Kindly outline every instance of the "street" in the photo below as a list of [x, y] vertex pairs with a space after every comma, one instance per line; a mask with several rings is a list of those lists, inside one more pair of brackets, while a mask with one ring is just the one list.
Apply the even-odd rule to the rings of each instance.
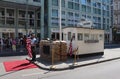
[[48, 71], [42, 70], [38, 68], [32, 69], [24, 70], [13, 72], [9, 72], [5, 74], [0, 73], [0, 79], [112, 79], [116, 78], [114, 79], [119, 79], [120, 75], [119, 77], [120, 69], [120, 60], [116, 60], [108, 62], [92, 65], [86, 66], [74, 69], [62, 71]]
[[[17, 71], [6, 72], [4, 68], [3, 63], [4, 61], [19, 60], [25, 59], [28, 56], [26, 55], [22, 55], [20, 56], [1, 56], [0, 59], [0, 79], [111, 79], [116, 78], [114, 79], [119, 79], [120, 75], [119, 77], [120, 69], [120, 59], [116, 60], [109, 61], [107, 62], [101, 63], [85, 66], [80, 67], [67, 70], [59, 71], [52, 71], [44, 70], [40, 68], [25, 69]], [[111, 52], [115, 53], [116, 51], [116, 53], [120, 51], [120, 48], [116, 48], [115, 50], [115, 48], [111, 49], [107, 48], [103, 51], [107, 52]], [[13, 53], [12, 51], [11, 53]]]

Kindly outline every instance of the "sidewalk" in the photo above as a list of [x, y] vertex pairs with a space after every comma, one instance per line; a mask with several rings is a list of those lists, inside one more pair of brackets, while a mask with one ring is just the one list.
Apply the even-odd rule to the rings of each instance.
[[63, 70], [70, 69], [78, 67], [80, 67], [88, 65], [95, 64], [107, 61], [118, 59], [120, 59], [120, 51], [119, 53], [120, 49], [120, 48], [114, 48], [112, 49], [105, 49], [104, 51], [104, 55], [102, 56], [93, 56], [81, 58], [78, 59], [75, 65], [73, 65], [74, 59], [75, 58], [71, 58], [69, 59], [65, 62], [54, 63], [54, 69], [51, 69], [51, 62], [48, 62], [44, 60], [39, 57], [38, 57], [36, 62], [33, 63], [35, 64], [42, 69], [47, 70]]

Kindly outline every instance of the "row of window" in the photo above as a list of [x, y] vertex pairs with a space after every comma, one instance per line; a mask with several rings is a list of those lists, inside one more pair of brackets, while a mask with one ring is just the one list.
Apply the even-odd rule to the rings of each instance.
[[[18, 10], [18, 15], [19, 16], [15, 17], [15, 10], [14, 9], [10, 9], [0, 8], [0, 25], [3, 26], [6, 24], [8, 26], [14, 26], [15, 24], [15, 19], [18, 18], [18, 24], [20, 27], [24, 27], [26, 24], [26, 11], [22, 10]], [[35, 21], [35, 15], [34, 11], [28, 11], [28, 22], [29, 26], [32, 26], [33, 28]], [[39, 25], [40, 27], [40, 11], [39, 13], [38, 11], [36, 20], [37, 22], [36, 21], [38, 27]]]
[[[79, 13], [68, 12], [67, 14], [68, 18], [72, 17], [72, 19], [78, 18], [79, 18], [80, 14], [79, 16]], [[54, 9], [52, 11], [52, 17], [58, 17], [58, 10]], [[93, 15], [93, 22], [97, 22], [101, 23], [101, 17], [94, 17]], [[104, 18], [104, 23], [106, 23], [106, 20], [109, 25], [109, 19], [107, 19], [105, 20]], [[65, 11], [62, 11], [62, 17], [64, 15], [65, 17]], [[86, 18], [86, 17], [86, 15], [82, 15], [83, 18]], [[87, 18], [90, 19], [91, 19], [91, 16], [88, 16]], [[73, 18], [73, 17], [74, 17], [75, 18]]]
[[[78, 39], [79, 41], [86, 40], [103, 40], [104, 38], [102, 34], [92, 34], [84, 33], [86, 34], [81, 33], [77, 33], [77, 41]], [[68, 40], [71, 40], [72, 36], [74, 36], [74, 38], [73, 40], [76, 40], [75, 37], [76, 39], [76, 36], [74, 32], [73, 34], [70, 32], [68, 32]]]
[[[101, 14], [101, 10], [109, 11], [109, 5], [103, 4], [99, 2], [93, 2], [93, 8], [94, 6], [93, 13], [97, 14]], [[91, 6], [88, 6], [91, 4], [91, 0], [81, 0], [82, 5], [81, 8], [82, 6], [82, 11], [85, 12], [90, 12], [91, 14]], [[70, 0], [69, 2], [68, 0], [68, 7], [69, 9], [80, 10], [80, 4], [79, 3], [75, 3], [75, 2], [79, 2], [79, 0], [75, 1], [74, 0]], [[57, 6], [58, 6], [59, 0], [52, 0], [52, 5]], [[65, 0], [62, 0], [62, 7], [65, 7]], [[89, 5], [84, 5], [87, 3]]]

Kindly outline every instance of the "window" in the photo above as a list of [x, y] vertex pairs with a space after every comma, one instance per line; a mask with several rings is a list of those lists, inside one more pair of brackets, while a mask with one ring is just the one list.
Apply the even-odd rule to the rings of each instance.
[[62, 11], [62, 15], [65, 15], [65, 11]]
[[91, 18], [91, 16], [87, 16], [87, 19], [90, 20]]
[[34, 12], [30, 11], [29, 11], [28, 13], [28, 17], [34, 19], [34, 15], [35, 17]]
[[73, 9], [73, 2], [68, 2], [68, 8]]
[[89, 34], [85, 33], [87, 34], [84, 34], [84, 38], [85, 40], [89, 40]]
[[76, 0], [74, 1], [79, 3], [79, 0]]
[[14, 17], [14, 10], [12, 9], [7, 9], [7, 14], [6, 12], [7, 16], [8, 17]]
[[79, 10], [79, 4], [77, 3], [75, 3], [75, 8], [74, 6], [75, 10]]
[[79, 18], [79, 14], [77, 13], [75, 13], [75, 18]]
[[62, 7], [65, 7], [65, 0], [60, 1], [62, 2]]
[[100, 34], [99, 37], [100, 40], [103, 40], [104, 39], [102, 34]]
[[71, 32], [68, 32], [68, 40], [71, 40]]
[[81, 3], [85, 5], [86, 4], [86, 0], [81, 0]]
[[0, 16], [4, 16], [5, 14], [5, 9], [4, 8], [0, 8]]
[[25, 11], [19, 10], [19, 17], [21, 18], [25, 18]]
[[60, 0], [52, 0], [52, 5], [57, 6], [58, 6], [58, 1]]
[[82, 5], [82, 11], [85, 12], [86, 12], [86, 6], [84, 5]]
[[72, 12], [68, 12], [68, 17], [73, 17], [73, 13]]
[[87, 12], [90, 13], [91, 13], [91, 7], [87, 6]]
[[41, 2], [41, 0], [32, 0], [35, 2]]
[[57, 17], [58, 17], [58, 10], [53, 9], [52, 12], [52, 16]]
[[79, 41], [80, 40], [83, 40], [83, 34], [82, 33], [78, 33], [77, 37]]
[[91, 0], [87, 0], [86, 3], [87, 1], [87, 5], [91, 5]]

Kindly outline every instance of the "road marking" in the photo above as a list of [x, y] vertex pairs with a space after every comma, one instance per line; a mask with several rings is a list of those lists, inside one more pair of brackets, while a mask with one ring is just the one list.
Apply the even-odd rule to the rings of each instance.
[[38, 75], [42, 73], [32, 73], [30, 74], [25, 74], [21, 75], [24, 77], [27, 76]]

